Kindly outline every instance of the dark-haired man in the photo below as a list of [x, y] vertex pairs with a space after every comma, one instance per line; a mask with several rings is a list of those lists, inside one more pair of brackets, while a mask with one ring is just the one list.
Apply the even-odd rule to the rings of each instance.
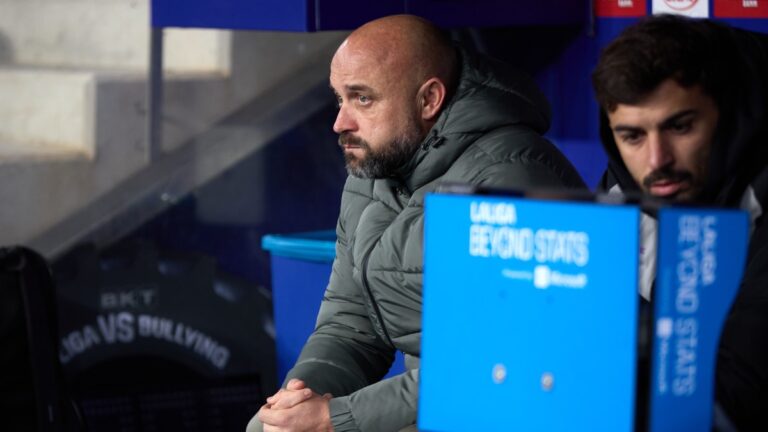
[[[668, 200], [735, 207], [747, 210], [751, 217], [751, 235], [747, 266], [737, 297], [725, 323], [718, 352], [715, 391], [716, 400], [740, 430], [768, 430], [768, 226], [763, 215], [768, 204], [768, 85], [768, 40], [766, 36], [734, 29], [710, 21], [663, 15], [647, 18], [627, 29], [604, 50], [593, 74], [593, 84], [601, 109], [601, 138], [610, 160], [601, 188], [619, 193], [638, 191]], [[641, 251], [641, 294], [649, 300], [655, 269], [655, 223], [649, 216], [643, 216], [644, 247]]]
[[[344, 188], [337, 232], [336, 258], [315, 328], [293, 369], [289, 371], [285, 388], [269, 399], [249, 425], [249, 430], [275, 430], [396, 431], [416, 423], [421, 324], [422, 286], [422, 246], [424, 197], [442, 181], [522, 189], [532, 187], [584, 187], [580, 177], [560, 152], [540, 135], [549, 127], [548, 103], [530, 80], [491, 59], [481, 60], [459, 52], [434, 26], [421, 18], [400, 15], [375, 20], [356, 30], [340, 45], [331, 62], [330, 83], [340, 107], [333, 129], [338, 133], [350, 175]], [[405, 352], [407, 372], [382, 381], [397, 350]]]

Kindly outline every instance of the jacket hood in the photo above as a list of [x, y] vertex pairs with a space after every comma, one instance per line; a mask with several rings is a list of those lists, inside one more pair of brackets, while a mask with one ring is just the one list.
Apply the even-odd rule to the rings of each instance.
[[[768, 121], [766, 121], [768, 97], [768, 36], [728, 27], [714, 23], [708, 23], [719, 31], [719, 43], [711, 47], [713, 56], [718, 56], [727, 69], [722, 100], [718, 100], [719, 119], [711, 149], [708, 176], [700, 202], [706, 204], [737, 206], [747, 187], [768, 166]], [[605, 112], [600, 110], [600, 139], [609, 158], [608, 170], [601, 183], [601, 188], [607, 190], [617, 183], [623, 191], [639, 191], [639, 187], [629, 173], [620, 156]]]
[[541, 135], [550, 127], [551, 111], [550, 104], [531, 78], [507, 64], [492, 58], [476, 56], [460, 50], [462, 61], [462, 68], [458, 85], [453, 97], [441, 114], [434, 128], [441, 135], [457, 133], [483, 132], [507, 125], [521, 125], [529, 127]]
[[398, 177], [404, 178], [407, 188], [414, 190], [444, 172], [452, 163], [476, 138], [492, 130], [508, 126], [517, 126], [530, 129], [540, 134], [546, 133], [550, 125], [551, 113], [550, 105], [533, 80], [521, 72], [506, 64], [495, 59], [470, 54], [460, 49], [461, 69], [458, 84], [452, 97], [439, 116], [437, 121], [410, 162], [399, 171]]

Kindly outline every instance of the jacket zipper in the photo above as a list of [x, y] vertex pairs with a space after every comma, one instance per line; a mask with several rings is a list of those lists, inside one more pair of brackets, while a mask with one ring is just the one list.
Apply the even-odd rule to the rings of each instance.
[[427, 139], [423, 142], [421, 146], [423, 150], [427, 150], [430, 146], [437, 147], [442, 143], [443, 137], [438, 136], [437, 132], [433, 129]]
[[395, 348], [386, 328], [382, 315], [373, 295], [367, 280], [367, 267], [370, 256], [375, 246], [375, 242], [368, 250], [365, 255], [361, 264], [362, 264], [362, 283], [367, 293], [373, 309], [386, 340], [385, 341], [391, 348]]

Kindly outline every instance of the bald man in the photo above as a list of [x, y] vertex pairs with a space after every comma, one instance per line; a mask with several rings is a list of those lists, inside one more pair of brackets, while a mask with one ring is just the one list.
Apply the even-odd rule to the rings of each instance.
[[[314, 330], [293, 369], [289, 372], [283, 389], [268, 399], [247, 428], [251, 430], [280, 431], [398, 431], [416, 423], [422, 296], [422, 244], [424, 196], [442, 182], [456, 182], [493, 187], [524, 189], [532, 187], [585, 187], [580, 177], [560, 152], [540, 135], [549, 128], [549, 104], [531, 81], [504, 65], [490, 60], [473, 57], [453, 47], [437, 28], [421, 18], [400, 15], [375, 20], [356, 30], [340, 45], [331, 62], [330, 83], [340, 108], [333, 129], [338, 134], [349, 176], [345, 185], [337, 228], [336, 258]], [[405, 353], [407, 372], [382, 381], [392, 363], [396, 349]], [[473, 287], [467, 287], [467, 295], [472, 295]]]

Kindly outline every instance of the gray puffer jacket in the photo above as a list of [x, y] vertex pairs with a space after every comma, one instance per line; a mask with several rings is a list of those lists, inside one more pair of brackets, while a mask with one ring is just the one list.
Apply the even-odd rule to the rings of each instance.
[[[344, 188], [337, 230], [336, 258], [314, 331], [286, 380], [300, 377], [318, 394], [330, 393], [335, 397], [330, 401], [331, 419], [336, 431], [396, 431], [416, 422], [418, 387], [418, 358], [420, 354], [422, 296], [424, 197], [443, 181], [521, 189], [532, 187], [584, 187], [582, 180], [567, 159], [549, 142], [540, 136], [549, 128], [549, 105], [532, 81], [502, 64], [464, 54], [460, 82], [455, 94], [410, 162], [391, 178], [374, 180], [349, 177]], [[406, 356], [407, 373], [381, 381], [392, 363], [395, 350], [401, 350]]]

